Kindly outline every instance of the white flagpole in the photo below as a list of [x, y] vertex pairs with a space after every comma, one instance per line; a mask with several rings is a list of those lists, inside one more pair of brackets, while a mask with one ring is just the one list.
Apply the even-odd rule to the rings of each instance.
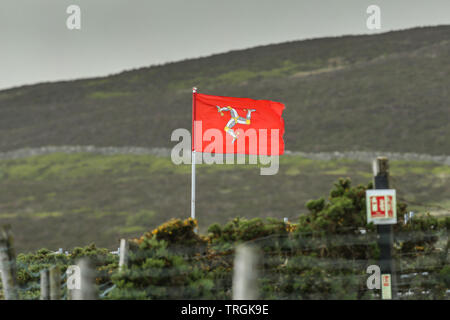
[[[197, 92], [197, 88], [195, 86], [193, 89], [193, 105], [192, 116], [193, 114], [192, 121], [193, 121], [192, 128], [192, 146], [191, 161], [192, 165], [191, 174], [191, 218], [195, 220], [195, 180], [196, 172], [195, 174], [196, 164], [196, 152], [194, 147], [194, 143], [195, 121], [195, 93]], [[197, 232], [197, 229], [194, 230]]]
[[195, 219], [195, 180], [196, 172], [195, 174], [196, 164], [196, 152], [194, 151], [192, 151], [192, 158], [191, 183], [191, 215], [192, 219]]

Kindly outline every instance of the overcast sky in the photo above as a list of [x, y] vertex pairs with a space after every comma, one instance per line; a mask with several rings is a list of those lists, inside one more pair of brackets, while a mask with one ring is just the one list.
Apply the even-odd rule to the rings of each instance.
[[[4, 0], [0, 1], [0, 89], [41, 82], [101, 76], [135, 68], [268, 44], [294, 40], [350, 34], [367, 34], [420, 26], [450, 24], [450, 0], [219, 0]], [[370, 4], [377, 4], [381, 9], [382, 30], [371, 31], [366, 28], [367, 15], [366, 10]], [[69, 30], [66, 26], [67, 6], [77, 4], [81, 9], [81, 30]]]

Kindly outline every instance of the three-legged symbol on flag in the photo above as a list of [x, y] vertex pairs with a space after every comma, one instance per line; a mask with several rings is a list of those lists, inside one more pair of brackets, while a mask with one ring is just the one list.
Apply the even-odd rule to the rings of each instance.
[[233, 108], [229, 106], [225, 107], [216, 106], [216, 107], [221, 115], [222, 116], [224, 115], [223, 112], [229, 111], [230, 113], [231, 118], [227, 124], [224, 129], [225, 132], [229, 134], [233, 137], [232, 143], [234, 143], [237, 138], [239, 133], [235, 132], [232, 128], [237, 124], [242, 124], [249, 125], [251, 121], [251, 113], [256, 111], [256, 109], [245, 109], [243, 110], [248, 112], [247, 113], [246, 118], [242, 117], [240, 117], [237, 111]]

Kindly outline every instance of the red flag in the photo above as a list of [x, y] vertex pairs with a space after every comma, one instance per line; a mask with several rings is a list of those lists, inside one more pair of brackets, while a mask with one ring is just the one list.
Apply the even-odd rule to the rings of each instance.
[[282, 103], [265, 100], [255, 100], [247, 98], [240, 98], [216, 96], [193, 93], [193, 118], [194, 122], [193, 150], [198, 152], [213, 153], [230, 153], [260, 155], [282, 155], [284, 151], [284, 120], [281, 115], [285, 107]]

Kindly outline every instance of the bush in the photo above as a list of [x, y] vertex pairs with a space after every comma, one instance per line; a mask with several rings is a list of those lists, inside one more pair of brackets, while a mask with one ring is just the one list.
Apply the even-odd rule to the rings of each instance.
[[[376, 227], [366, 223], [365, 191], [373, 185], [351, 187], [350, 179], [341, 179], [335, 183], [327, 201], [323, 198], [309, 201], [306, 206], [309, 212], [300, 216], [297, 223], [286, 223], [277, 219], [254, 219], [236, 218], [224, 225], [214, 224], [209, 227], [207, 236], [198, 235], [195, 231], [198, 223], [192, 219], [173, 219], [136, 239], [130, 241], [129, 265], [117, 271], [117, 258], [104, 249], [97, 248], [93, 245], [83, 248], [76, 248], [70, 256], [54, 254], [44, 248], [34, 254], [18, 255], [18, 279], [22, 287], [36, 280], [36, 272], [53, 264], [60, 265], [63, 271], [79, 257], [87, 256], [93, 259], [100, 275], [97, 279], [98, 284], [114, 283], [115, 287], [106, 295], [106, 299], [230, 299], [232, 294], [232, 275], [235, 245], [242, 243], [251, 243], [260, 247], [263, 256], [259, 278], [261, 298], [266, 299], [373, 299], [380, 293], [366, 288], [366, 267], [377, 263], [379, 256]], [[407, 208], [405, 204], [398, 202], [399, 223], [394, 226], [394, 257], [398, 273], [409, 275], [418, 273], [407, 280], [399, 279], [399, 291], [412, 294], [413, 299], [446, 299], [450, 281], [450, 273], [448, 257], [449, 242], [447, 232], [450, 225], [450, 218], [440, 219], [427, 215], [415, 218], [405, 225], [402, 218]], [[35, 288], [27, 291], [27, 298], [38, 298], [39, 290]]]

